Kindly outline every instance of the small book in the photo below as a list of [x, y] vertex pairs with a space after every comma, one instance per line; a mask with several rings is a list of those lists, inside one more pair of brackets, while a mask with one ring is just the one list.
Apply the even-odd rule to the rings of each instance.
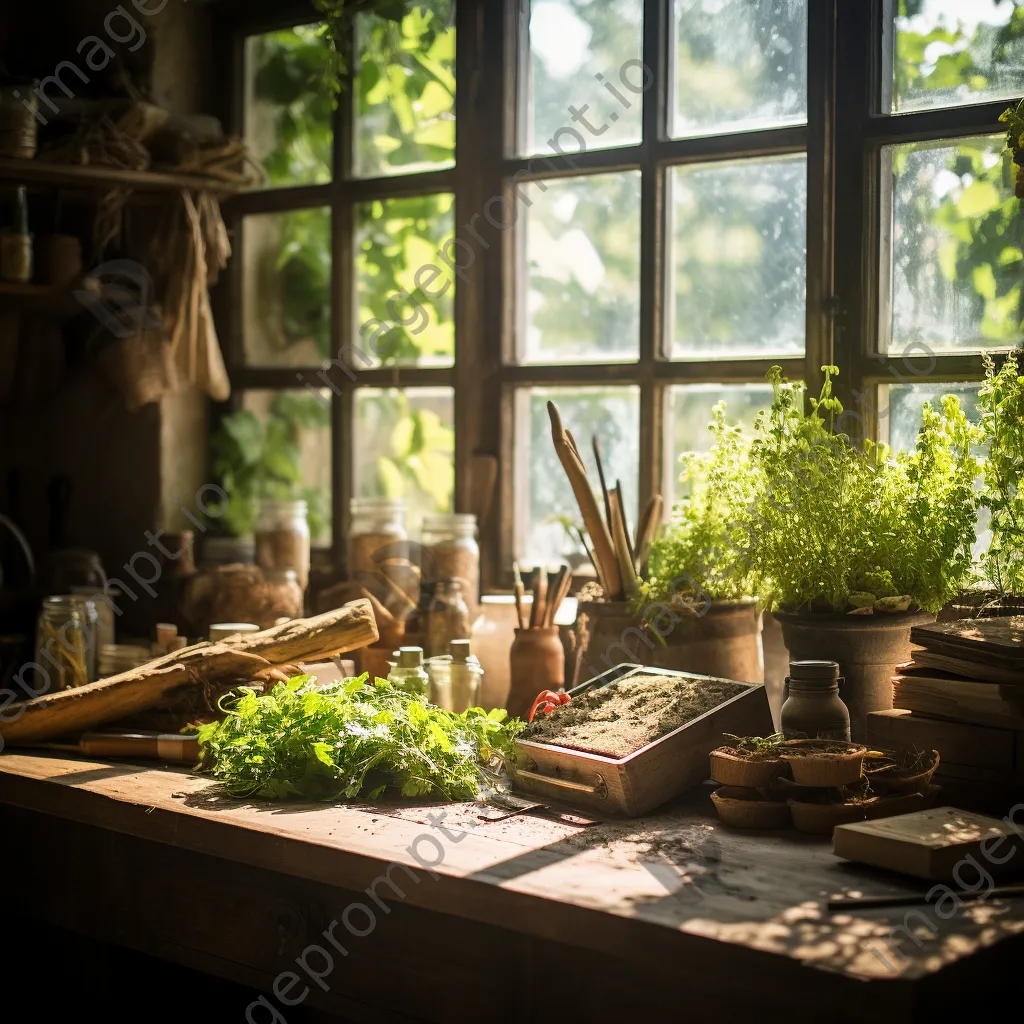
[[945, 655], [975, 664], [990, 665], [1024, 675], [1024, 616], [1014, 617], [959, 620], [912, 627], [911, 642], [935, 654]]
[[913, 659], [910, 666], [912, 670], [946, 673], [954, 677], [965, 678], [973, 681], [1018, 686], [1024, 691], [1024, 670], [1006, 668], [992, 662], [942, 653], [930, 650], [913, 651]]
[[979, 877], [979, 868], [995, 878], [1024, 874], [1024, 809], [1017, 809], [1016, 819], [999, 819], [947, 806], [892, 817], [837, 826], [834, 831], [833, 848], [836, 855], [845, 859], [937, 882], [953, 882], [955, 888], [970, 888], [984, 884]]
[[926, 675], [916, 671], [897, 674], [893, 679], [893, 706], [920, 714], [980, 725], [1011, 730], [1024, 730], [1024, 687], [1014, 687], [979, 681], [951, 678], [940, 672]]

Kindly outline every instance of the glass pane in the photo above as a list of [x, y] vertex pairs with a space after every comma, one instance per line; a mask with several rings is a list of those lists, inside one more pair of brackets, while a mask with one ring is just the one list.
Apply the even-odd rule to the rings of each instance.
[[547, 401], [555, 401], [565, 426], [574, 435], [595, 493], [601, 493], [591, 438], [598, 435], [602, 448], [602, 460], [609, 488], [621, 479], [631, 532], [635, 527], [638, 506], [639, 424], [639, 388], [629, 387], [537, 388], [519, 390], [516, 395], [515, 461], [516, 472], [515, 555], [525, 565], [557, 563], [581, 554], [577, 541], [570, 538], [566, 528], [569, 523], [581, 525], [581, 516], [569, 483], [552, 445]]
[[357, 36], [360, 58], [355, 83], [357, 111], [354, 162], [355, 175], [368, 177], [415, 172], [453, 165], [455, 156], [455, 49], [454, 4], [449, 0], [434, 0], [430, 3], [407, 4], [411, 8], [400, 24], [372, 14], [358, 15]]
[[531, 0], [529, 34], [530, 58], [529, 92], [523, 117], [526, 153], [576, 152], [639, 143], [642, 135], [642, 94], [650, 83], [642, 59], [643, 0]]
[[751, 433], [757, 413], [771, 406], [773, 391], [769, 384], [696, 384], [670, 387], [666, 433], [666, 463], [664, 479], [666, 514], [679, 493], [679, 458], [684, 452], [709, 450], [714, 440], [708, 429], [714, 406], [721, 401], [726, 403], [728, 424], [741, 424], [747, 432]]
[[673, 358], [760, 357], [803, 354], [805, 342], [806, 222], [806, 158], [802, 155], [764, 160], [750, 160], [679, 167], [672, 170], [672, 233], [670, 331]]
[[807, 114], [807, 0], [675, 0], [673, 113], [670, 122], [674, 137], [681, 137], [774, 127], [805, 122]]
[[534, 182], [520, 187], [521, 259], [525, 259], [522, 361], [547, 363], [636, 359], [639, 352], [640, 259], [640, 171]]
[[243, 333], [246, 361], [249, 365], [270, 366], [318, 366], [329, 356], [331, 320], [331, 216], [328, 207], [247, 217], [243, 223]]
[[898, 0], [894, 37], [894, 74], [892, 110], [899, 111], [977, 103], [1020, 96], [1024, 77], [1024, 21], [1019, 0]]
[[246, 41], [245, 65], [246, 71], [245, 138], [267, 173], [269, 185], [280, 186], [323, 183], [331, 180], [333, 137], [333, 98], [323, 86], [322, 77], [329, 64], [329, 51], [316, 26], [307, 25], [249, 37]]
[[453, 196], [447, 193], [361, 203], [357, 212], [356, 276], [357, 306], [361, 355], [352, 362], [358, 368], [373, 365], [409, 365], [430, 366], [451, 365], [454, 357], [454, 282], [449, 265], [437, 256], [443, 241], [451, 238], [454, 230]]
[[980, 422], [978, 403], [979, 384], [935, 383], [892, 385], [888, 387], [888, 418], [880, 423], [880, 435], [888, 438], [889, 445], [895, 450], [911, 450], [915, 447], [918, 432], [922, 424], [922, 407], [927, 400], [937, 409], [942, 396], [949, 394], [956, 395], [972, 423]]
[[1014, 191], [1009, 155], [1004, 156], [1001, 136], [947, 142], [910, 144], [890, 148], [893, 188], [892, 245], [892, 325], [890, 350], [905, 351], [910, 346], [946, 353], [1012, 347], [1019, 339], [1021, 315], [1021, 276], [1024, 265], [1024, 225]]
[[407, 522], [411, 533], [417, 533], [423, 515], [451, 510], [454, 485], [454, 392], [450, 387], [406, 389], [382, 389], [360, 388], [356, 392], [355, 457], [355, 494], [360, 497], [403, 498], [407, 501]]
[[[314, 393], [307, 390], [285, 391], [254, 390], [243, 393], [243, 413], [234, 416], [252, 414], [258, 423], [258, 428], [241, 426], [256, 443], [249, 450], [250, 455], [256, 454], [257, 480], [255, 496], [276, 499], [304, 498], [308, 504], [308, 519], [312, 542], [316, 546], [330, 546], [332, 538], [332, 484], [331, 399], [329, 390], [322, 389]], [[229, 487], [229, 495], [234, 505], [235, 497]], [[239, 467], [244, 477], [246, 467]]]

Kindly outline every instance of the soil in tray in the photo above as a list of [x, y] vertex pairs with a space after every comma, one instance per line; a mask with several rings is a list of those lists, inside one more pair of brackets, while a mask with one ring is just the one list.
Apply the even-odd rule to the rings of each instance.
[[559, 706], [548, 716], [539, 716], [527, 730], [522, 738], [615, 758], [624, 757], [697, 718], [747, 689], [741, 685], [725, 681], [695, 680], [671, 676], [641, 675], [620, 680], [586, 692]]

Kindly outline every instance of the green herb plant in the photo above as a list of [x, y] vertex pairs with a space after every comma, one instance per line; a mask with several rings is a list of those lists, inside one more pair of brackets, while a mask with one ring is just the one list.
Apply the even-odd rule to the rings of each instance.
[[770, 411], [758, 415], [749, 458], [757, 477], [755, 498], [742, 510], [734, 535], [742, 538], [740, 556], [728, 562], [741, 582], [751, 573], [756, 591], [769, 608], [791, 612], [872, 613], [918, 609], [935, 612], [960, 593], [971, 572], [978, 500], [973, 483], [980, 469], [970, 447], [981, 438], [953, 396], [943, 396], [939, 412], [926, 402], [915, 451], [892, 453], [887, 446], [867, 441], [857, 444], [838, 430], [844, 410], [831, 385], [839, 369], [826, 365], [820, 395], [805, 404], [804, 384], [788, 382], [776, 366], [767, 375], [775, 393]]
[[696, 600], [733, 600], [752, 596], [752, 582], [747, 564], [741, 557], [740, 515], [755, 496], [756, 478], [750, 457], [750, 440], [739, 426], [730, 426], [726, 421], [726, 404], [721, 402], [714, 407], [712, 420], [708, 428], [714, 437], [714, 444], [707, 453], [687, 452], [681, 456], [682, 471], [679, 479], [686, 493], [675, 505], [671, 524], [666, 533], [652, 544], [649, 559], [649, 578], [641, 586], [640, 607], [655, 602], [691, 604]]
[[507, 724], [505, 710], [485, 712], [477, 707], [459, 715], [430, 705], [424, 696], [408, 693], [381, 679], [372, 685], [366, 675], [320, 688], [310, 685], [310, 676], [297, 676], [265, 693], [244, 687], [240, 697], [225, 700], [225, 719], [198, 728], [202, 767], [232, 795], [272, 800], [299, 799], [326, 801], [361, 798], [375, 800], [388, 793], [409, 797], [442, 797], [448, 799], [472, 799], [497, 779], [499, 770], [512, 753], [512, 739], [523, 725], [517, 720]]
[[731, 740], [734, 751], [739, 755], [752, 760], [765, 760], [778, 756], [779, 749], [785, 738], [781, 732], [766, 737], [754, 736], [743, 737], [729, 733], [724, 733], [725, 738]]
[[986, 378], [979, 392], [982, 433], [989, 452], [983, 466], [985, 486], [981, 503], [991, 512], [992, 542], [982, 561], [982, 575], [1002, 598], [1024, 596], [1024, 494], [1021, 489], [1024, 479], [1024, 377], [1020, 374], [1017, 355], [1010, 353], [997, 371], [992, 357], [984, 356]]

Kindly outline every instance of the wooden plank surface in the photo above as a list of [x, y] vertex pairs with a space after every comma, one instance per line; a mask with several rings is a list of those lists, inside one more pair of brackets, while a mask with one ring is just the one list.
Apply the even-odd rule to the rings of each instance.
[[363, 892], [392, 863], [414, 868], [422, 881], [406, 886], [405, 904], [584, 949], [649, 962], [652, 957], [737, 955], [737, 945], [757, 954], [773, 969], [808, 966], [858, 979], [888, 981], [924, 979], [968, 958], [984, 967], [984, 950], [1005, 941], [1018, 945], [1024, 932], [1024, 900], [967, 903], [948, 921], [929, 914], [937, 928], [914, 927], [920, 941], [887, 937], [905, 918], [906, 910], [832, 914], [823, 905], [830, 895], [859, 891], [882, 894], [910, 891], [901, 879], [844, 864], [832, 856], [829, 843], [792, 833], [774, 835], [728, 831], [710, 817], [705, 796], [645, 819], [607, 822], [589, 827], [576, 820], [519, 816], [492, 822], [479, 817], [500, 812], [470, 804], [351, 806], [247, 803], [220, 796], [209, 782], [178, 770], [10, 752], [0, 757], [0, 802], [353, 892]]

